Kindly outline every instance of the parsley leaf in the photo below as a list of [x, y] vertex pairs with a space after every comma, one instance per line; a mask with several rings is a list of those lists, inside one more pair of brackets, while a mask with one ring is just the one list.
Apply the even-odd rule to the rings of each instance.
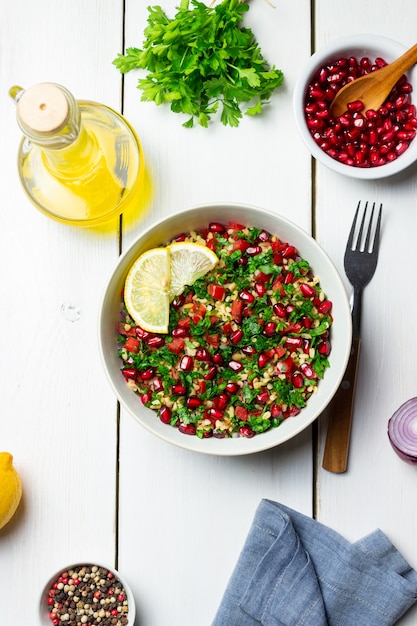
[[188, 128], [193, 127], [195, 122], [203, 127], [207, 127], [213, 115], [219, 110], [221, 123], [236, 128], [243, 116], [242, 105], [248, 104], [244, 113], [252, 116], [262, 113], [263, 108], [276, 88], [280, 86], [284, 79], [283, 72], [266, 62], [251, 30], [240, 25], [244, 14], [250, 6], [240, 0], [225, 0], [213, 7], [196, 0], [182, 0], [175, 16], [171, 20], [159, 6], [148, 6], [149, 15], [144, 33], [143, 48], [129, 47], [124, 54], [118, 54], [112, 63], [123, 74], [136, 69], [147, 70], [147, 76], [138, 80], [138, 88], [142, 91], [141, 100], [152, 101], [157, 105], [168, 104], [173, 112], [185, 114], [189, 117], [183, 126]]

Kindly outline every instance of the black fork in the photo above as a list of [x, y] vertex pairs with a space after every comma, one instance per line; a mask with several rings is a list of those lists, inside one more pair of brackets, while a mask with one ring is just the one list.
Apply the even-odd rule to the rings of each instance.
[[378, 258], [382, 208], [380, 204], [375, 226], [375, 203], [373, 203], [366, 231], [365, 229], [368, 207], [368, 201], [365, 205], [357, 234], [356, 234], [361, 202], [359, 202], [349, 235], [344, 257], [344, 265], [346, 274], [353, 287], [352, 308], [352, 320], [353, 332], [351, 352], [344, 378], [339, 388], [326, 411], [328, 415], [328, 426], [322, 466], [326, 470], [338, 473], [346, 471], [356, 383], [356, 377], [359, 360], [361, 340], [360, 333], [363, 291], [374, 275], [377, 265]]

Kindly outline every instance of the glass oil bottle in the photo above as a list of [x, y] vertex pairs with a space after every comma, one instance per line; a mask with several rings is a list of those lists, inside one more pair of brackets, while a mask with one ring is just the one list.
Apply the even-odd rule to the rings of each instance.
[[89, 101], [77, 101], [65, 87], [54, 83], [41, 83], [25, 90], [17, 86], [11, 88], [9, 92], [16, 102], [17, 121], [24, 135], [20, 144], [18, 154], [19, 175], [24, 189], [32, 203], [46, 215], [61, 222], [78, 226], [98, 226], [128, 210], [142, 211], [141, 196], [144, 174], [143, 152], [138, 138], [134, 130], [124, 117], [105, 105]]

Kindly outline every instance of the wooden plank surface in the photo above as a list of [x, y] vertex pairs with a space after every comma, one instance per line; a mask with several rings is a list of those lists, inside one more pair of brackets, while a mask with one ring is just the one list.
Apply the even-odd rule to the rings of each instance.
[[[258, 502], [263, 496], [286, 502], [308, 514], [312, 513], [312, 459], [310, 431], [275, 450], [245, 458], [208, 458], [167, 446], [140, 429], [130, 416], [123, 413], [121, 429], [120, 532], [119, 563], [131, 581], [140, 606], [140, 617], [144, 626], [210, 625], [212, 619], [243, 543]], [[238, 201], [254, 204], [285, 215], [309, 231], [311, 222], [310, 159], [296, 133], [292, 110], [291, 95], [300, 69], [310, 54], [310, 15], [308, 2], [298, 2], [298, 11], [289, 3], [280, 3], [275, 10], [260, 0], [255, 0], [245, 20], [253, 29], [267, 59], [285, 72], [285, 87], [277, 91], [263, 117], [243, 120], [238, 128], [226, 128], [217, 123], [209, 128], [182, 128], [183, 119], [165, 108], [141, 101], [136, 86], [140, 73], [125, 75], [124, 112], [139, 131], [154, 183], [154, 201], [145, 225], [162, 216], [195, 205], [219, 201]], [[147, 16], [146, 4], [128, 0], [126, 17], [126, 45], [140, 47]], [[174, 15], [171, 2], [160, 2], [170, 16]], [[137, 231], [124, 234], [125, 246], [135, 237]]]
[[[417, 296], [411, 281], [417, 258], [415, 244], [417, 234], [416, 215], [416, 167], [390, 179], [375, 182], [348, 180], [318, 164], [316, 189], [317, 238], [333, 259], [343, 276], [343, 257], [345, 244], [358, 200], [383, 203], [383, 220], [379, 260], [375, 276], [364, 292], [361, 353], [347, 473], [333, 474], [321, 469], [325, 429], [325, 423], [321, 421], [321, 443], [318, 455], [317, 508], [319, 519], [354, 541], [378, 528], [382, 529], [415, 568], [417, 564], [417, 542], [414, 500], [417, 476], [414, 468], [401, 461], [391, 449], [386, 432], [389, 417], [404, 401], [416, 395], [414, 321]], [[367, 2], [334, 3], [329, 0], [320, 0], [316, 5], [316, 48], [335, 38], [350, 33], [377, 33], [398, 41], [408, 47], [416, 42], [415, 24], [417, 19], [417, 4], [409, 2]], [[413, 609], [400, 622], [402, 626], [417, 624], [417, 611]], [[347, 290], [349, 285], [344, 277]]]

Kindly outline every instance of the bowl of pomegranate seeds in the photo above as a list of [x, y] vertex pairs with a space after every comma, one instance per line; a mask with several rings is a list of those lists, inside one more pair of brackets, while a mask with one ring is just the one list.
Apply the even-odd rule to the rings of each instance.
[[39, 610], [41, 623], [45, 626], [60, 626], [64, 624], [77, 626], [85, 624], [89, 626], [133, 626], [136, 612], [134, 599], [131, 591], [127, 583], [116, 570], [102, 565], [89, 563], [78, 563], [61, 569], [52, 576], [45, 586], [41, 596]]
[[[100, 310], [99, 339], [101, 358], [110, 384], [121, 404], [143, 427], [167, 442], [197, 452], [219, 455], [243, 455], [271, 448], [296, 436], [320, 415], [338, 388], [346, 366], [351, 344], [351, 316], [345, 288], [334, 265], [317, 242], [298, 226], [273, 211], [249, 205], [227, 203], [196, 207], [175, 213], [152, 226], [137, 239], [119, 260], [107, 283]], [[164, 324], [151, 331], [144, 301], [159, 314], [166, 305]], [[137, 317], [133, 304], [136, 300], [142, 308]], [[208, 257], [210, 264], [201, 270]]]
[[417, 125], [416, 102], [413, 96], [413, 85], [417, 84], [417, 69], [413, 68], [401, 77], [382, 106], [376, 111], [371, 109], [365, 112], [362, 101], [349, 102], [347, 111], [338, 117], [331, 116], [330, 107], [336, 94], [346, 83], [382, 68], [405, 52], [406, 46], [383, 36], [365, 34], [346, 36], [330, 42], [312, 55], [297, 83], [293, 98], [293, 107], [297, 126], [301, 136], [313, 157], [335, 171], [348, 176], [363, 179], [376, 179], [391, 176], [405, 169], [417, 159]]

